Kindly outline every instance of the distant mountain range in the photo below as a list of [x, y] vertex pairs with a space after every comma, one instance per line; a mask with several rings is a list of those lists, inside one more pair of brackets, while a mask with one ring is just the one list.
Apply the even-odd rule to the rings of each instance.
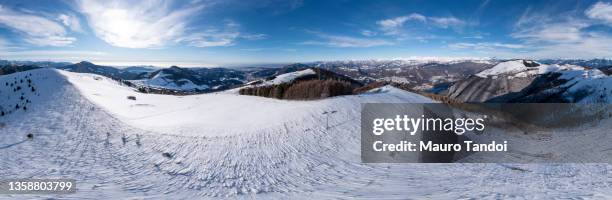
[[[415, 60], [380, 60], [338, 61], [303, 63], [292, 64], [279, 67], [208, 68], [183, 68], [175, 66], [168, 68], [159, 68], [151, 66], [135, 66], [122, 68], [98, 65], [86, 61], [75, 63], [20, 61], [12, 61], [0, 60], [0, 75], [43, 67], [51, 67], [79, 73], [91, 73], [105, 76], [128, 83], [136, 88], [146, 88], [154, 90], [161, 90], [192, 93], [201, 93], [219, 91], [242, 86], [257, 81], [263, 82], [271, 80], [280, 75], [312, 68], [327, 70], [364, 84], [375, 82], [391, 82], [400, 83], [410, 90], [440, 94], [456, 100], [471, 102], [502, 101], [527, 101], [524, 99], [518, 100], [517, 92], [523, 91], [522, 96], [534, 96], [522, 90], [529, 88], [533, 91], [544, 88], [562, 87], [568, 89], [560, 83], [568, 83], [567, 75], [559, 76], [554, 76], [548, 73], [533, 73], [553, 66], [585, 66], [581, 68], [564, 69], [557, 72], [562, 74], [567, 71], [594, 72], [600, 72], [604, 77], [612, 72], [612, 60], [603, 59], [583, 60], [559, 60], [549, 59], [536, 61], [522, 60], [512, 60], [508, 61], [498, 60], [431, 60], [427, 61]], [[551, 97], [548, 101], [558, 101], [567, 102], [572, 100]], [[555, 86], [541, 84], [557, 80]], [[504, 73], [494, 74], [501, 71]]]
[[612, 59], [592, 59], [588, 60], [576, 59], [545, 59], [541, 60], [537, 61], [544, 64], [556, 64], [563, 65], [568, 64], [581, 66], [585, 67], [596, 68], [606, 68], [612, 66]]
[[57, 67], [55, 68], [62, 69], [68, 71], [80, 73], [91, 73], [105, 76], [117, 79], [122, 79], [129, 80], [140, 79], [145, 77], [147, 73], [148, 73], [153, 71], [157, 69], [153, 67], [129, 67], [121, 69], [115, 67], [96, 65], [90, 62], [84, 61], [78, 63]]

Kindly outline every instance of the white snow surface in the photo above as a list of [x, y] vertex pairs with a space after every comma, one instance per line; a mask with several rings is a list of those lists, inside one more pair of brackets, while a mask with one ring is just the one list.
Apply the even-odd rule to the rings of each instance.
[[309, 69], [302, 70], [283, 74], [277, 76], [273, 79], [268, 81], [266, 81], [259, 85], [276, 85], [284, 83], [289, 83], [296, 79], [297, 78], [302, 77], [308, 75], [313, 75], [317, 73], [313, 70], [309, 68]]
[[[425, 97], [389, 87], [363, 95], [344, 96], [314, 101], [287, 101], [223, 93], [217, 93], [179, 97], [138, 93], [109, 79], [90, 74], [79, 74], [51, 69], [39, 69], [0, 77], [0, 83], [19, 78], [31, 72], [38, 92], [24, 94], [32, 101], [27, 111], [16, 111], [0, 119], [0, 167], [0, 178], [72, 178], [77, 180], [78, 193], [58, 195], [12, 195], [0, 194], [0, 199], [47, 198], [76, 199], [343, 199], [546, 199], [560, 198], [581, 199], [612, 199], [612, 167], [607, 164], [451, 164], [362, 164], [360, 157], [360, 104], [368, 102], [433, 102]], [[11, 88], [0, 85], [0, 105], [18, 103]], [[34, 133], [34, 140], [26, 140], [25, 133]], [[321, 114], [326, 111], [338, 111], [328, 116]], [[515, 170], [507, 165], [527, 169], [524, 171]], [[127, 95], [136, 96], [136, 101], [127, 99]]]
[[528, 67], [523, 64], [524, 60], [512, 60], [510, 61], [502, 62], [489, 69], [483, 70], [475, 75], [484, 78], [489, 77], [493, 77], [501, 75], [508, 75], [512, 77], [524, 77], [541, 74], [552, 72], [555, 72], [571, 70], [584, 70], [584, 68], [579, 66], [573, 65], [559, 65], [555, 64], [551, 65], [546, 65], [538, 63], [534, 61], [524, 61], [527, 62], [536, 63], [540, 65], [536, 67]]

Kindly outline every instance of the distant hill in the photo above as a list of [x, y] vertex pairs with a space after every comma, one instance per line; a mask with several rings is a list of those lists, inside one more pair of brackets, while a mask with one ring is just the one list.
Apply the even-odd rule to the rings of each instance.
[[68, 71], [79, 73], [91, 73], [105, 76], [110, 77], [116, 79], [121, 79], [130, 80], [139, 79], [145, 77], [147, 73], [154, 70], [153, 68], [136, 67], [121, 69], [109, 66], [97, 65], [87, 61], [83, 61], [78, 63], [64, 66], [56, 68], [61, 69]]
[[40, 68], [40, 67], [33, 65], [0, 65], [0, 75], [5, 75], [14, 73], [19, 72], [31, 70]]
[[[287, 73], [271, 76], [260, 82], [244, 87], [239, 90], [239, 94], [244, 95], [249, 95], [258, 96], [281, 99], [290, 99], [303, 100], [318, 99], [342, 95], [348, 95], [353, 94], [356, 89], [364, 85], [360, 82], [352, 79], [346, 76], [338, 74], [328, 70], [319, 68], [310, 68], [302, 69], [303, 66], [292, 65], [287, 71], [292, 71]], [[294, 71], [294, 69], [299, 71]]]

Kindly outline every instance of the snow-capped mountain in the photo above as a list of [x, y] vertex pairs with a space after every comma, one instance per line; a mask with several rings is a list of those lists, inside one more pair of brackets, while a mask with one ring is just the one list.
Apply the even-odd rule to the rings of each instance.
[[148, 73], [141, 79], [129, 81], [138, 87], [142, 87], [154, 89], [163, 89], [179, 91], [194, 92], [207, 92], [224, 90], [243, 84], [245, 77], [243, 72], [235, 70], [222, 68], [181, 68], [173, 65], [172, 67], [158, 70]]
[[608, 87], [612, 87], [612, 78], [601, 70], [597, 69], [583, 67], [569, 64], [561, 65], [554, 64], [548, 65], [533, 61], [527, 60], [511, 60], [500, 63], [489, 69], [484, 70], [466, 79], [454, 83], [445, 93], [449, 97], [467, 102], [536, 102], [540, 103], [547, 102], [578, 102], [582, 103], [611, 102], [611, 94]]

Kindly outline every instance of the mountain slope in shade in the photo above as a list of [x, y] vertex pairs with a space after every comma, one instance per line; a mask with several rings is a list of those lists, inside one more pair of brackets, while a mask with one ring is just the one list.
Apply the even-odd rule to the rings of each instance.
[[[548, 65], [526, 60], [513, 60], [500, 63], [489, 69], [483, 71], [463, 80], [454, 83], [445, 93], [449, 97], [467, 102], [483, 102], [487, 101], [492, 102], [609, 102], [608, 98], [609, 94], [601, 90], [608, 90], [610, 77], [598, 69], [587, 68], [574, 65], [558, 65], [556, 64]], [[600, 96], [598, 101], [594, 96]]]
[[0, 75], [5, 75], [23, 71], [27, 71], [29, 70], [36, 69], [40, 68], [40, 67], [33, 65], [16, 65], [11, 64], [7, 65], [0, 65]]
[[554, 103], [558, 102], [569, 103], [612, 103], [612, 78], [598, 69], [579, 69], [575, 68], [571, 70], [553, 70], [548, 73], [543, 74], [539, 76], [528, 86], [520, 91], [511, 93], [490, 99], [489, 102], [531, 103]]

